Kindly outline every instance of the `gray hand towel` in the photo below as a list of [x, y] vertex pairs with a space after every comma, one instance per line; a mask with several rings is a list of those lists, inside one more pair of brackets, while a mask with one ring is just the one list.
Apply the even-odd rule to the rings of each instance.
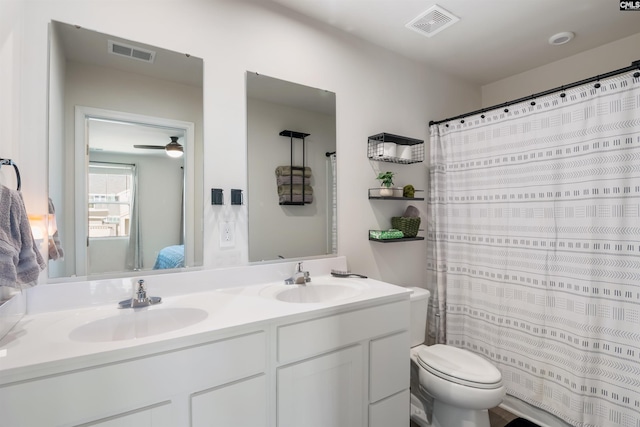
[[313, 195], [313, 188], [309, 185], [305, 185], [303, 190], [303, 185], [280, 185], [277, 187], [278, 195], [302, 195], [304, 190], [305, 195]]
[[32, 286], [37, 284], [39, 273], [47, 266], [39, 251], [33, 236], [22, 197], [20, 193], [0, 185], [0, 286], [18, 287], [20, 285]]
[[305, 177], [310, 177], [312, 172], [310, 167], [305, 167], [303, 172], [302, 167], [294, 166], [292, 170], [291, 166], [278, 166], [275, 171], [276, 176], [301, 176], [304, 174]]

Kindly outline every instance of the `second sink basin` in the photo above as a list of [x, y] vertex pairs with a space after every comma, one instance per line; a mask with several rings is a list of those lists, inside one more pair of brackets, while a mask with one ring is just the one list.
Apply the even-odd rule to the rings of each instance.
[[261, 293], [262, 297], [273, 298], [284, 302], [297, 303], [318, 303], [329, 302], [351, 298], [360, 295], [364, 287], [363, 285], [352, 281], [348, 281], [344, 279], [340, 279], [342, 282], [335, 281], [314, 283], [313, 281], [305, 285], [275, 285], [265, 288]]
[[313, 303], [337, 300], [353, 297], [359, 294], [358, 290], [350, 287], [339, 285], [321, 285], [317, 286], [311, 285], [295, 286], [297, 287], [284, 290], [276, 294], [275, 298], [281, 301], [287, 302], [306, 303]]
[[74, 341], [87, 342], [102, 342], [126, 340], [146, 337], [173, 331], [193, 325], [206, 319], [208, 315], [206, 311], [196, 308], [166, 307], [157, 306], [146, 309], [127, 309], [119, 310], [118, 314], [89, 322], [70, 331], [69, 338]]

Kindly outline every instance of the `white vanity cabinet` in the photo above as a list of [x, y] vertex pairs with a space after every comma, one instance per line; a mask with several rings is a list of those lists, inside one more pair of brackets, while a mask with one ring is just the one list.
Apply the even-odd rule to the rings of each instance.
[[[64, 427], [80, 426], [125, 427], [384, 427], [409, 425], [409, 292], [367, 278], [362, 296], [331, 304], [310, 304], [282, 302], [262, 295], [263, 286], [182, 299], [180, 303], [209, 310], [209, 317], [186, 333], [110, 342], [80, 342], [69, 339], [69, 331], [78, 327], [75, 315], [63, 312], [28, 319], [13, 341], [6, 341], [5, 351], [0, 346], [0, 427]], [[116, 308], [90, 309], [91, 316], [103, 316]]]
[[279, 326], [277, 330], [277, 427], [335, 427], [396, 426], [409, 425], [409, 339], [408, 334], [409, 304], [406, 300]]
[[[0, 386], [0, 425], [8, 427], [95, 426], [107, 427], [124, 426], [147, 427], [206, 426], [266, 426], [267, 385], [264, 378], [266, 369], [266, 334], [263, 330], [226, 339], [103, 364]], [[251, 392], [252, 405], [236, 405], [248, 388]]]

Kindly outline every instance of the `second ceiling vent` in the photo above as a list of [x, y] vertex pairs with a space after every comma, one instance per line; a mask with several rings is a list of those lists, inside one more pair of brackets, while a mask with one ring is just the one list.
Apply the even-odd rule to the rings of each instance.
[[406, 24], [406, 27], [423, 35], [429, 37], [431, 37], [459, 21], [461, 19], [436, 4]]
[[108, 49], [109, 53], [134, 59], [150, 63], [153, 63], [155, 58], [155, 52], [153, 51], [114, 41], [112, 40], [108, 40]]

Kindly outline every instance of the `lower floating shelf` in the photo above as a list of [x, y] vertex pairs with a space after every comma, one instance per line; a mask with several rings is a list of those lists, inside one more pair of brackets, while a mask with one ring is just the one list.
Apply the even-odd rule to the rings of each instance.
[[391, 239], [377, 239], [369, 237], [369, 240], [372, 241], [384, 243], [388, 243], [403, 242], [412, 241], [423, 240], [426, 238], [422, 237], [418, 237], [420, 236], [416, 237], [407, 237]]

